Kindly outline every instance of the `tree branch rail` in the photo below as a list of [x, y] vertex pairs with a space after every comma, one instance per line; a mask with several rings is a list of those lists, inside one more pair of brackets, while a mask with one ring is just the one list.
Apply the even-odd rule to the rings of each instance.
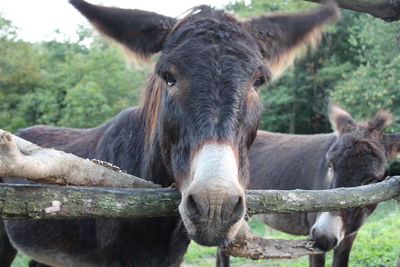
[[[92, 187], [45, 185], [32, 184], [0, 184], [0, 219], [47, 219], [52, 218], [56, 219], [91, 218], [145, 217], [178, 216], [178, 206], [180, 202], [180, 193], [175, 189], [124, 189]], [[400, 176], [395, 176], [379, 183], [351, 188], [341, 188], [326, 190], [246, 190], [248, 215], [267, 213], [285, 213], [326, 211], [363, 206], [381, 202], [400, 196]]]

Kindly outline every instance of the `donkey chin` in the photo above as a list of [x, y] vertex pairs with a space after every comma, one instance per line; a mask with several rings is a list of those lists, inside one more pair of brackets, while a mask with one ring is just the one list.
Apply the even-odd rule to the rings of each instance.
[[182, 219], [190, 238], [200, 244], [210, 246], [226, 245], [233, 240], [244, 221], [245, 209], [245, 195], [244, 188], [239, 184], [237, 158], [231, 146], [223, 144], [206, 144], [201, 147], [193, 158], [190, 177], [186, 185], [181, 187], [182, 200], [180, 204], [179, 209]]

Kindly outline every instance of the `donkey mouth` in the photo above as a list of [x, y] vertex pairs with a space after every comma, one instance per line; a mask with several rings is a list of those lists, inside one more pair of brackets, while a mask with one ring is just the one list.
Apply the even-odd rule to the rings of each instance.
[[228, 244], [232, 241], [229, 238], [225, 237], [219, 237], [215, 238], [215, 236], [213, 237], [208, 236], [210, 235], [205, 235], [199, 234], [201, 235], [197, 235], [191, 236], [191, 239], [197, 243], [204, 246], [223, 246]]
[[208, 246], [225, 246], [232, 242], [235, 238], [243, 224], [244, 220], [240, 219], [239, 221], [223, 223], [219, 222], [209, 223], [193, 225], [192, 223], [192, 227], [186, 228], [189, 236], [192, 240], [201, 245]]
[[330, 238], [332, 239], [326, 238], [320, 238], [315, 240], [317, 247], [324, 251], [328, 251], [335, 248], [339, 245], [339, 241], [335, 238]]
[[234, 240], [233, 239], [229, 233], [229, 230], [217, 229], [212, 231], [206, 229], [206, 231], [196, 231], [196, 233], [191, 235], [189, 233], [189, 236], [192, 240], [201, 245], [208, 246], [223, 246], [227, 245]]

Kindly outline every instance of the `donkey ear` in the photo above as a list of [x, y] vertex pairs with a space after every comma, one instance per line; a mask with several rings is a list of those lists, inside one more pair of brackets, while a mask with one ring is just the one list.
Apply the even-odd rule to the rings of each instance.
[[390, 112], [386, 110], [379, 110], [375, 116], [374, 118], [369, 121], [368, 122], [368, 126], [370, 130], [376, 130], [381, 131], [387, 127], [387, 126], [391, 125], [393, 121], [391, 112]]
[[330, 107], [329, 118], [331, 124], [333, 129], [338, 135], [342, 135], [353, 130], [356, 126], [356, 124], [350, 114], [343, 109], [337, 105], [336, 106], [335, 104]]
[[400, 134], [398, 133], [394, 133], [396, 134], [386, 134], [384, 135], [387, 151], [389, 155], [389, 158], [392, 158], [400, 154]]
[[335, 2], [331, 1], [327, 4], [321, 6], [310, 12], [305, 13], [279, 14], [263, 15], [248, 21], [250, 33], [256, 40], [267, 65], [270, 69], [274, 78], [279, 76], [285, 69], [291, 65], [301, 49], [309, 45], [316, 46], [322, 31], [322, 27], [338, 18], [339, 12]]
[[148, 59], [151, 55], [160, 51], [162, 47], [164, 40], [174, 25], [176, 20], [156, 13], [139, 10], [133, 10], [99, 6], [90, 4], [82, 0], [70, 0], [70, 3], [77, 9], [102, 33], [123, 45], [133, 52], [139, 58], [144, 59]]

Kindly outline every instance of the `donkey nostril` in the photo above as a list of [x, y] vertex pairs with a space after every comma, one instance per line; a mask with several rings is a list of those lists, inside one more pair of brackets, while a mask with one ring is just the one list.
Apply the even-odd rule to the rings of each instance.
[[315, 239], [315, 228], [312, 228], [311, 231], [310, 235], [312, 239], [316, 240]]
[[242, 212], [244, 208], [243, 202], [243, 198], [241, 197], [240, 196], [237, 200], [237, 201], [234, 207], [233, 212], [234, 214], [241, 213], [242, 213]]
[[187, 208], [190, 214], [193, 215], [198, 215], [200, 214], [200, 210], [197, 204], [194, 196], [193, 195], [189, 195], [188, 197], [187, 204]]
[[333, 246], [334, 248], [338, 246], [339, 244], [339, 240], [336, 238], [333, 239], [333, 243], [334, 245]]
[[242, 218], [244, 211], [245, 205], [244, 207], [244, 202], [243, 197], [235, 197], [237, 198], [233, 198], [229, 201], [231, 201], [230, 209], [228, 208], [225, 213], [226, 213], [227, 217], [226, 219], [230, 221], [232, 223], [236, 222]]

